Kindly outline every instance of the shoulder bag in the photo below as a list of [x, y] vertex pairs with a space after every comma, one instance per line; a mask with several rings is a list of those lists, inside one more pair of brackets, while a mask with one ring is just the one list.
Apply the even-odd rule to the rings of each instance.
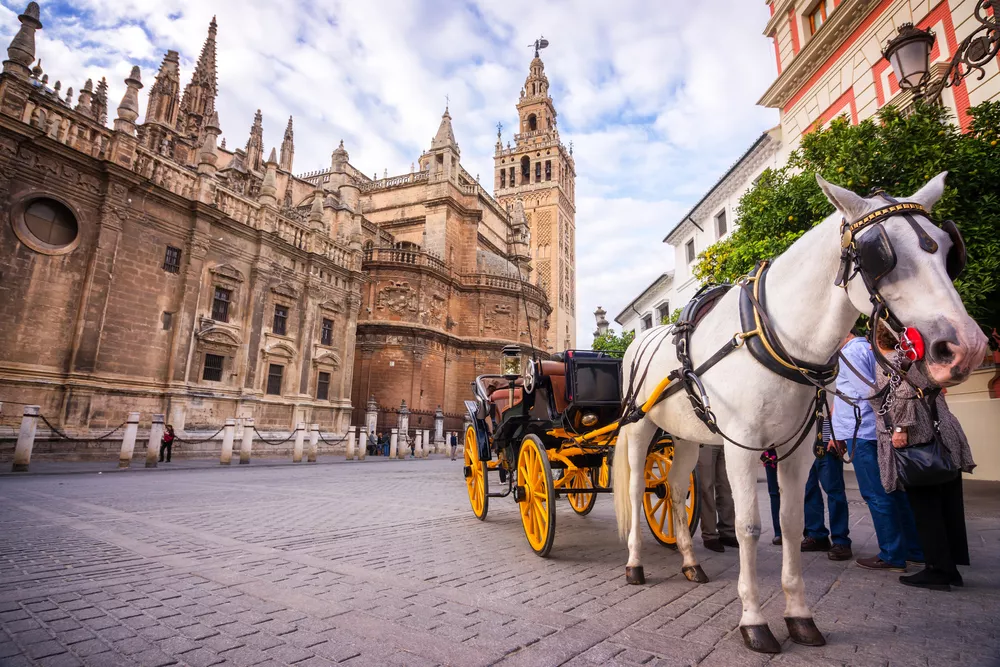
[[[940, 390], [933, 390], [926, 393], [933, 429], [933, 433], [930, 441], [924, 443], [912, 444], [902, 448], [892, 448], [899, 480], [904, 488], [930, 486], [941, 484], [954, 480], [960, 473], [942, 442], [938, 426], [938, 418], [936, 402]], [[893, 430], [888, 411], [883, 416], [886, 427], [891, 434]]]

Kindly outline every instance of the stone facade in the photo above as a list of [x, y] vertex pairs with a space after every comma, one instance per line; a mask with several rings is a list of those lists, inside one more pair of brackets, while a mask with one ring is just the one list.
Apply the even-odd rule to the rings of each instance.
[[519, 120], [518, 132], [514, 136], [514, 146], [504, 146], [499, 130], [495, 150], [495, 194], [502, 205], [510, 207], [519, 202], [524, 205], [531, 236], [531, 255], [534, 267], [533, 281], [547, 296], [553, 307], [553, 321], [545, 336], [545, 347], [549, 353], [574, 348], [576, 343], [575, 190], [575, 164], [571, 152], [560, 141], [557, 125], [557, 118], [543, 64], [536, 51], [517, 105]]
[[177, 52], [168, 51], [152, 85], [144, 121], [139, 124], [138, 91], [143, 85], [140, 69], [134, 66], [111, 129], [107, 129], [107, 82], [84, 84], [76, 101], [35, 64], [34, 32], [42, 28], [38, 4], [30, 3], [0, 74], [0, 397], [6, 419], [16, 415], [18, 403], [39, 404], [50, 421], [73, 437], [86, 438], [123, 422], [128, 412], [163, 413], [178, 431], [219, 427], [227, 417], [253, 417], [259, 429], [288, 430], [298, 422], [319, 423], [325, 432], [343, 432], [349, 423], [360, 424], [369, 395], [385, 406], [411, 405], [413, 427], [432, 428], [434, 409], [440, 405], [449, 417], [448, 430], [459, 428], [468, 384], [476, 373], [495, 371], [502, 345], [519, 341], [529, 348], [528, 329], [543, 336], [552, 312], [544, 293], [522, 279], [530, 274], [527, 222], [521, 208], [500, 206], [461, 166], [448, 111], [417, 173], [373, 182], [350, 164], [343, 142], [333, 151], [330, 168], [295, 177], [293, 120], [289, 118], [279, 152], [262, 144], [263, 113], [257, 111], [244, 147], [226, 151], [215, 106], [217, 92], [215, 19], [190, 82], [182, 88]]

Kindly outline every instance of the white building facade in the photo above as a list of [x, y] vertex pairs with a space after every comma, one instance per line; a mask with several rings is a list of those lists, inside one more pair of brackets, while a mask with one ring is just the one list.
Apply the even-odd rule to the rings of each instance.
[[674, 300], [673, 280], [674, 272], [666, 272], [661, 275], [633, 300], [615, 317], [615, 321], [622, 327], [622, 332], [633, 331], [637, 333], [644, 331], [660, 324], [665, 318], [669, 317], [673, 309], [684, 305]]

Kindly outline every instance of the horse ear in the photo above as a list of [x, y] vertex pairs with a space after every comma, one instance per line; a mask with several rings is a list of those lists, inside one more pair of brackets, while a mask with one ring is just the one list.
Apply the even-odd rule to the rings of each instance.
[[828, 199], [843, 215], [849, 222], [862, 217], [867, 211], [869, 207], [867, 201], [852, 191], [830, 183], [817, 173], [816, 178], [818, 184]]
[[911, 200], [922, 205], [927, 211], [931, 211], [943, 194], [948, 171], [943, 171], [933, 178], [919, 190], [910, 197]]

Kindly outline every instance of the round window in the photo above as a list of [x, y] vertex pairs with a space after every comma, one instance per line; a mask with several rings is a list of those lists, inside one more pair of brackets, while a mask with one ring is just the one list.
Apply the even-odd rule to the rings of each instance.
[[18, 216], [16, 205], [13, 217], [14, 227], [20, 240], [36, 251], [47, 254], [62, 254], [70, 251], [75, 247], [79, 234], [79, 226], [75, 215], [71, 209], [60, 201], [45, 196], [25, 201]]

